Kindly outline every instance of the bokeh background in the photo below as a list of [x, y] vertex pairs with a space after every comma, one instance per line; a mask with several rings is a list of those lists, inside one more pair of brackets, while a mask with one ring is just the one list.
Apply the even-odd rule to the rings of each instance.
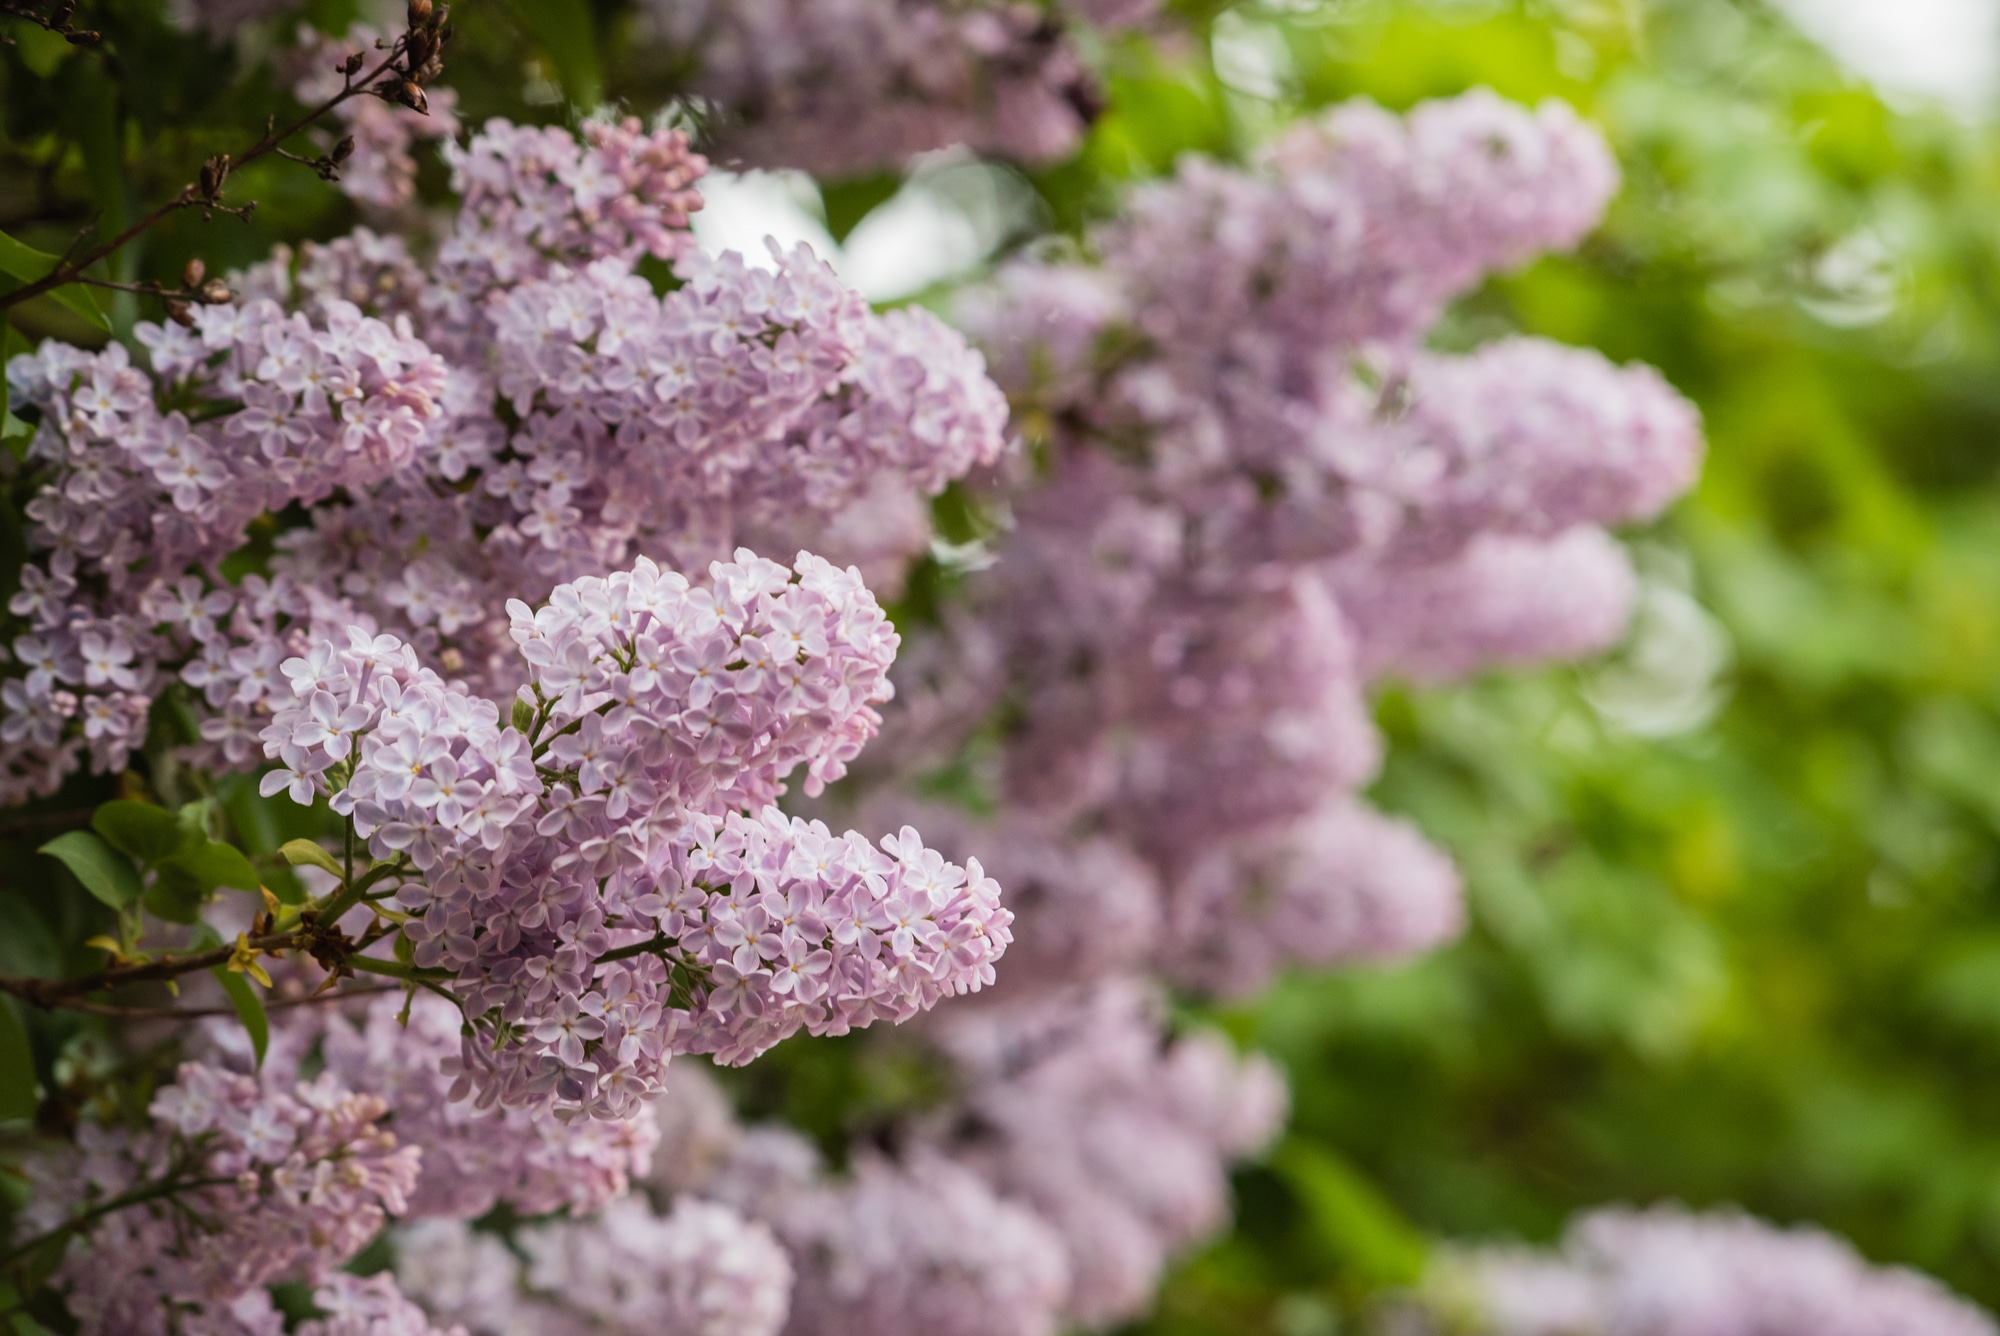
[[[1417, 1275], [1437, 1238], [1554, 1238], [1572, 1211], [1609, 1202], [1736, 1203], [1777, 1221], [1818, 1221], [1877, 1259], [1921, 1266], [1988, 1307], [2000, 1307], [2000, 143], [1990, 114], [2000, 82], [2000, 25], [1991, 4], [1904, 0], [1770, 6], [1742, 0], [1278, 0], [1228, 6], [1185, 0], [1183, 38], [1127, 40], [1095, 51], [1110, 105], [1072, 161], [1035, 174], [943, 154], [903, 177], [827, 182], [779, 172], [717, 178], [699, 226], [707, 240], [750, 248], [763, 233], [813, 240], [871, 299], [938, 301], [1005, 255], [1108, 214], [1123, 184], [1163, 173], [1188, 150], [1235, 157], [1305, 110], [1362, 95], [1394, 108], [1483, 85], [1515, 99], [1564, 98], [1608, 133], [1626, 178], [1607, 225], [1580, 251], [1497, 281], [1459, 305], [1440, 337], [1462, 347], [1517, 329], [1654, 363], [1703, 410], [1711, 448], [1700, 489], [1634, 543], [1646, 581], [1641, 613], [1624, 648], [1594, 664], [1381, 696], [1378, 716], [1393, 745], [1373, 798], [1416, 821], [1464, 867], [1472, 913], [1465, 939], [1412, 967], [1290, 978], [1256, 1004], [1204, 1015], [1283, 1063], [1293, 1086], [1292, 1130], [1263, 1162], [1238, 1173], [1235, 1229], [1177, 1269], [1144, 1332], [1332, 1336]], [[154, 5], [108, 0], [101, 22], [149, 60], [99, 89], [100, 68], [33, 30], [5, 51], [0, 228], [54, 251], [92, 214], [114, 221], [179, 182], [209, 143], [277, 106], [268, 81], [232, 77], [203, 37], [162, 25]], [[568, 104], [658, 103], [660, 71], [636, 67], [617, 0], [466, 0], [450, 77], [465, 119], [563, 120]], [[180, 217], [126, 254], [127, 274], [173, 275], [198, 243], [212, 267], [259, 258], [277, 237], [335, 236], [353, 226], [351, 206], [303, 172], [258, 166], [239, 187], [262, 203], [248, 224]], [[787, 1113], [830, 1141], [909, 1096], [896, 1069], [825, 1043], [782, 1050], [736, 1087], [746, 1111]], [[57, 954], [89, 926], [46, 922], [11, 876], [0, 890], [0, 955]], [[53, 304], [38, 304], [7, 335], [92, 337]], [[347, 0], [313, 0], [307, 17], [333, 31], [360, 14]], [[41, 169], [49, 136], [77, 147]], [[442, 198], [443, 169], [428, 165], [421, 187]], [[264, 820], [241, 794], [239, 830]]]

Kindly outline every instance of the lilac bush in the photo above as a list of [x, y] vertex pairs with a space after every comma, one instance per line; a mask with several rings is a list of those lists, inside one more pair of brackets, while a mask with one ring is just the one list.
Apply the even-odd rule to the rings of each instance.
[[[943, 319], [921, 308], [874, 312], [811, 248], [707, 254], [689, 230], [707, 165], [682, 132], [623, 118], [458, 132], [450, 94], [409, 80], [330, 110], [343, 136], [317, 165], [366, 208], [372, 226], [271, 256], [95, 353], [51, 341], [7, 364], [37, 492], [0, 695], [0, 801], [52, 794], [76, 771], [122, 772], [166, 711], [188, 723], [172, 763], [325, 816], [332, 838], [286, 844], [306, 901], [209, 902], [161, 935], [123, 904], [113, 961], [95, 977], [11, 988], [43, 1006], [213, 968], [245, 1026], [208, 1021], [186, 1040], [198, 1056], [132, 1126], [86, 1119], [74, 1150], [42, 1160], [20, 1248], [62, 1252], [53, 1282], [87, 1333], [281, 1331], [269, 1285], [307, 1285], [310, 1333], [1054, 1333], [1142, 1315], [1170, 1259], [1227, 1222], [1229, 1169], [1279, 1135], [1288, 1101], [1274, 1066], [1172, 1016], [1173, 995], [1242, 996], [1291, 966], [1405, 958], [1451, 938], [1464, 917], [1451, 860], [1361, 797], [1382, 759], [1367, 693], [1388, 676], [1431, 680], [1604, 649], [1622, 633], [1636, 584], [1612, 527], [1653, 518], [1693, 481], [1702, 450], [1695, 413], [1656, 373], [1532, 339], [1444, 355], [1425, 343], [1449, 303], [1493, 272], [1581, 241], [1617, 186], [1606, 147], [1572, 112], [1473, 95], [1395, 116], [1360, 103], [1286, 130], [1241, 167], [1198, 159], [1135, 191], [1076, 255], [1010, 260]], [[838, 174], [876, 170], [949, 142], [1033, 162], [1068, 154], [1096, 110], [1083, 46], [1152, 16], [1150, 4], [771, 3], [649, 5], [650, 39], [695, 55], [721, 151]], [[692, 1057], [740, 1066], [794, 1034], [841, 1035], [881, 1023], [939, 1076], [940, 1093], [838, 1158], [784, 1128], [742, 1126]], [[375, 32], [303, 43], [301, 97], [338, 100]], [[408, 206], [425, 140], [441, 140], [458, 208], [431, 222]], [[944, 493], [986, 525], [984, 546], [934, 542], [929, 506]], [[393, 48], [417, 71], [441, 23], [422, 0]], [[340, 1269], [387, 1227], [394, 1269], [362, 1279]], [[936, 608], [883, 609], [921, 562]], [[156, 889], [177, 857], [120, 846]], [[953, 767], [972, 775], [962, 803], [935, 780]]]

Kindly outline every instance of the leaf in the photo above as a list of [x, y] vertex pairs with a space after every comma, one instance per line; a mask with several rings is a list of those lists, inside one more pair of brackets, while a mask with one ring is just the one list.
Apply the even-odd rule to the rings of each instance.
[[119, 799], [102, 804], [93, 815], [92, 826], [113, 847], [150, 866], [191, 848], [203, 836], [180, 820], [176, 813], [149, 803]]
[[1342, 1267], [1370, 1286], [1406, 1285], [1415, 1281], [1424, 1269], [1426, 1249], [1421, 1235], [1380, 1192], [1342, 1159], [1325, 1148], [1294, 1139], [1285, 1142], [1272, 1157], [1271, 1165], [1302, 1201], [1321, 1244]]
[[267, 1015], [262, 1001], [244, 974], [216, 966], [209, 971], [228, 996], [251, 1041], [257, 1065], [260, 1070], [268, 1047], [269, 1029]]
[[121, 909], [142, 895], [142, 886], [138, 872], [129, 859], [94, 834], [84, 831], [73, 831], [60, 836], [40, 847], [38, 851], [62, 861], [92, 895], [113, 909]]
[[[60, 262], [58, 257], [32, 248], [0, 231], [0, 272], [26, 283], [37, 281], [52, 272]], [[49, 294], [54, 300], [99, 328], [108, 332], [111, 328], [109, 321], [85, 288], [79, 285], [69, 284], [55, 289]]]
[[205, 841], [200, 845], [173, 855], [161, 865], [188, 873], [206, 892], [222, 886], [254, 893], [260, 889], [261, 882], [255, 869], [244, 854], [228, 844], [215, 841]]
[[279, 852], [293, 866], [309, 865], [321, 868], [336, 877], [344, 880], [344, 869], [318, 842], [302, 838], [289, 841], [280, 847]]
[[32, 1119], [37, 1106], [36, 1081], [31, 1045], [12, 998], [0, 998], [0, 1119]]
[[596, 47], [595, 23], [587, 0], [512, 0], [512, 9], [552, 65], [571, 103], [583, 110], [593, 109], [601, 98], [602, 83]]
[[192, 925], [199, 917], [201, 908], [209, 897], [209, 889], [181, 868], [168, 864], [160, 867], [154, 883], [145, 893], [143, 903], [147, 912], [167, 921]]

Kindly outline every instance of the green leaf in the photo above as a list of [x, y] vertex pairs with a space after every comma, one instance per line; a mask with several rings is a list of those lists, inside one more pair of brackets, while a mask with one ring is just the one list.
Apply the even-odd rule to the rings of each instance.
[[517, 698], [513, 703], [511, 713], [511, 724], [517, 731], [526, 734], [532, 729], [535, 715], [535, 708], [526, 701]]
[[512, 0], [511, 7], [551, 65], [572, 104], [586, 111], [595, 107], [601, 98], [602, 81], [597, 54], [595, 24], [588, 0]]
[[[32, 248], [0, 231], [0, 272], [12, 277], [25, 284], [39, 280], [55, 270], [60, 258]], [[109, 321], [83, 286], [70, 284], [55, 289], [49, 294], [54, 300], [99, 328], [108, 332], [111, 328]]]
[[269, 1035], [268, 1020], [263, 1003], [249, 980], [243, 975], [218, 966], [209, 970], [228, 996], [251, 1041], [259, 1070], [266, 1054]]
[[1423, 1271], [1427, 1251], [1421, 1235], [1379, 1191], [1337, 1155], [1324, 1148], [1295, 1139], [1285, 1142], [1272, 1157], [1271, 1165], [1301, 1200], [1321, 1245], [1342, 1268], [1370, 1286], [1406, 1285], [1415, 1281]]
[[206, 892], [222, 886], [255, 893], [261, 884], [256, 870], [242, 852], [227, 844], [214, 841], [205, 841], [193, 849], [180, 852], [167, 859], [162, 866], [174, 868], [191, 876]]
[[193, 848], [203, 838], [200, 832], [182, 821], [176, 813], [152, 804], [128, 800], [115, 800], [101, 805], [93, 815], [92, 826], [113, 847], [150, 866]]
[[303, 838], [290, 840], [280, 847], [279, 852], [293, 866], [307, 865], [316, 866], [343, 880], [345, 875], [343, 867], [320, 845], [314, 841]]
[[29, 1039], [12, 998], [0, 998], [0, 1119], [24, 1119], [33, 1117], [37, 1105], [35, 1069]]
[[41, 846], [39, 852], [62, 861], [93, 896], [115, 909], [122, 909], [140, 896], [142, 889], [139, 873], [129, 859], [91, 832], [73, 830]]
[[201, 908], [209, 897], [210, 890], [191, 874], [172, 864], [164, 864], [159, 869], [153, 885], [146, 890], [143, 902], [146, 910], [157, 917], [170, 922], [193, 924], [198, 920]]

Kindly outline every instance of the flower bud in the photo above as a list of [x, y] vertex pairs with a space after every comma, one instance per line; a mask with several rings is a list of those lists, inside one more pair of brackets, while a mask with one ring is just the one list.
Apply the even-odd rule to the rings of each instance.
[[228, 154], [220, 154], [209, 157], [202, 165], [199, 177], [199, 190], [203, 198], [213, 201], [219, 193], [228, 176], [231, 164]]

